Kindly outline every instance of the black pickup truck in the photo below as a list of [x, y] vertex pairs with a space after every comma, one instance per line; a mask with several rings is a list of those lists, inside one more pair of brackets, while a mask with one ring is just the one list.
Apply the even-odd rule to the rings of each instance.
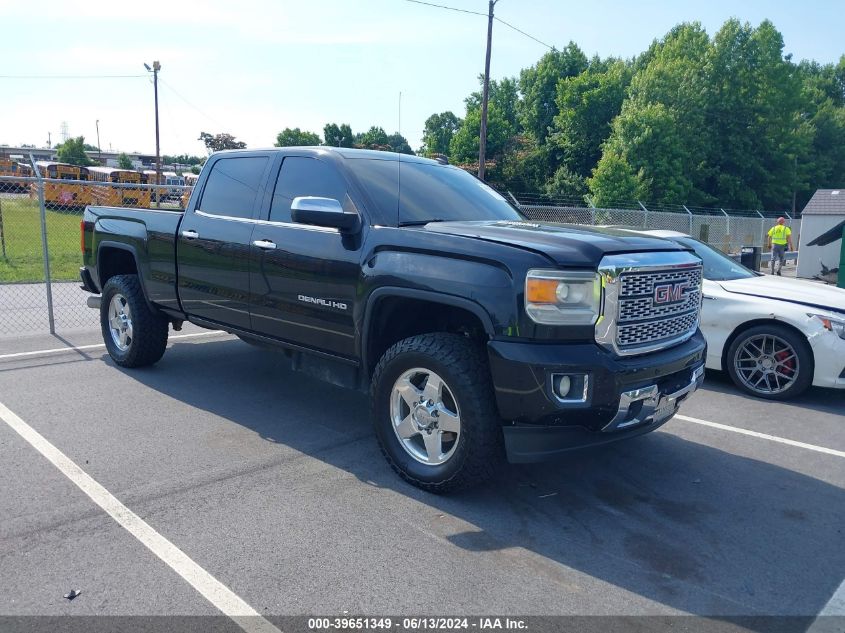
[[530, 221], [489, 186], [460, 169], [423, 158], [371, 151], [321, 147], [222, 152], [208, 158], [184, 212], [88, 206], [82, 222], [83, 289], [95, 294], [87, 303], [99, 308], [105, 345], [118, 366], [135, 367], [156, 363], [165, 351], [169, 325], [178, 331], [184, 321], [232, 333], [249, 342], [282, 350], [294, 368], [339, 385], [370, 390], [376, 436], [389, 463], [406, 481], [435, 492], [472, 484], [492, 474], [506, 454], [512, 463], [545, 459], [575, 448], [607, 443], [653, 431], [674, 415], [680, 402], [702, 383], [705, 342], [698, 328], [701, 299], [701, 261], [676, 243], [628, 233]]

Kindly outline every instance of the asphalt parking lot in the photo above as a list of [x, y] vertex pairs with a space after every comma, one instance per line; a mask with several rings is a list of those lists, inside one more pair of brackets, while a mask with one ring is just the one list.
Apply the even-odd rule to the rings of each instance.
[[[509, 466], [488, 486], [451, 496], [435, 496], [405, 485], [386, 466], [370, 430], [367, 397], [285, 370], [281, 358], [226, 335], [185, 328], [156, 367], [123, 371], [110, 361], [95, 331], [84, 331], [65, 341], [47, 336], [0, 340], [0, 577], [4, 578], [0, 616], [58, 615], [219, 615], [223, 604], [270, 617], [292, 615], [706, 615], [716, 620], [737, 616], [792, 616], [790, 630], [806, 630], [820, 612], [841, 614], [845, 552], [845, 393], [813, 390], [798, 401], [779, 405], [742, 396], [720, 374], [712, 374], [675, 419], [657, 432], [616, 446], [579, 453], [552, 464]], [[77, 466], [81, 474], [66, 474], [16, 428], [20, 420]], [[76, 483], [88, 476], [116, 500], [112, 516]], [[135, 532], [118, 524], [122, 504], [138, 518]], [[162, 544], [143, 535], [157, 534], [180, 554], [161, 554]], [[209, 579], [223, 584], [219, 593], [206, 597]], [[181, 567], [166, 556], [183, 556], [197, 568]], [[71, 602], [62, 596], [73, 588], [83, 593]], [[50, 352], [70, 342], [79, 348]]]

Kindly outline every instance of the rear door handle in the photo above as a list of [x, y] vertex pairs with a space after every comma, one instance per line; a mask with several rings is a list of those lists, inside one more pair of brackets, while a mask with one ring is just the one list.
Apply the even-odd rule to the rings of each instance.
[[197, 239], [199, 236], [198, 232], [197, 232], [193, 230], [184, 230], [180, 232], [182, 236], [183, 237], [187, 239]]
[[257, 247], [266, 250], [271, 250], [276, 249], [276, 244], [269, 240], [263, 239], [261, 240], [255, 240], [251, 243]]

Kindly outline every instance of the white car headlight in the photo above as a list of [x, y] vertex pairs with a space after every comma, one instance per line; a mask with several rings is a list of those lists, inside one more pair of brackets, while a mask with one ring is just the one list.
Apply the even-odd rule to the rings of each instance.
[[812, 314], [807, 315], [820, 321], [824, 328], [837, 334], [840, 338], [845, 339], [845, 321], [833, 319], [824, 315]]
[[537, 323], [549, 325], [591, 325], [595, 323], [600, 313], [601, 305], [601, 287], [600, 278], [595, 271], [577, 271], [532, 269], [528, 272], [525, 284], [525, 310], [529, 317]]

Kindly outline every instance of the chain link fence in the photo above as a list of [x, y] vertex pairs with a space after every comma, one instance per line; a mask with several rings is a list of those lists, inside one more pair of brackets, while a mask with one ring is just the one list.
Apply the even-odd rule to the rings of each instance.
[[80, 288], [79, 269], [82, 263], [80, 225], [85, 206], [90, 205], [182, 209], [190, 194], [191, 187], [176, 185], [155, 185], [77, 180], [72, 177], [44, 178], [41, 172], [32, 177], [0, 175], [0, 338], [44, 332], [57, 333], [79, 329], [89, 329], [98, 327], [98, 313], [86, 306], [87, 293]]
[[598, 208], [577, 200], [556, 199], [547, 201], [530, 194], [507, 194], [530, 219], [561, 223], [619, 227], [644, 230], [667, 230], [688, 234], [729, 254], [738, 254], [743, 246], [765, 247], [767, 233], [778, 217], [785, 217], [793, 233], [793, 241], [797, 246], [801, 229], [801, 219], [791, 217], [787, 212], [775, 212], [720, 209], [666, 205], [651, 205], [639, 202], [618, 204], [610, 208]]

